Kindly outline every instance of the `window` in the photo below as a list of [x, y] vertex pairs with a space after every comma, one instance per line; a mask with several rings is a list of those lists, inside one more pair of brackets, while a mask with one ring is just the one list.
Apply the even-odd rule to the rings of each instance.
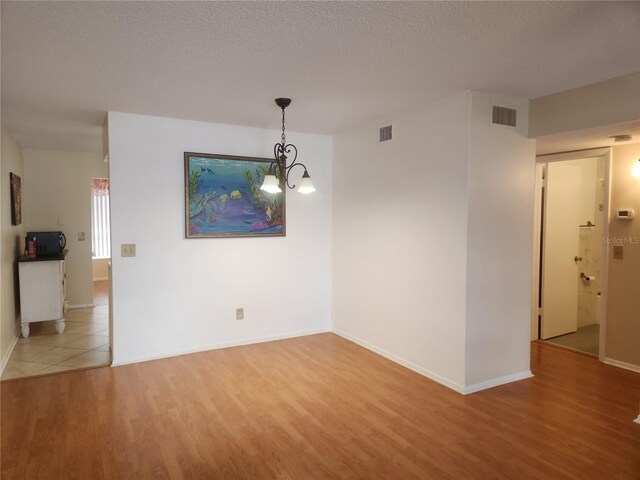
[[111, 254], [110, 241], [110, 226], [109, 203], [109, 180], [104, 178], [95, 178], [91, 180], [92, 223], [92, 246], [93, 258], [110, 258]]

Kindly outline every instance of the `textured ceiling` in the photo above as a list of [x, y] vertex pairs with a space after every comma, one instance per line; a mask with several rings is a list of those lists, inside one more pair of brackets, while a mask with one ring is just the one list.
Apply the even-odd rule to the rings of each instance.
[[290, 130], [331, 134], [420, 105], [460, 89], [475, 89], [530, 99], [640, 70], [640, 3], [546, 2], [33, 2], [2, 2], [2, 119], [24, 147], [100, 151], [101, 142], [100, 126], [108, 110], [262, 127], [278, 128], [279, 116], [273, 98], [288, 95], [295, 100], [286, 113]]

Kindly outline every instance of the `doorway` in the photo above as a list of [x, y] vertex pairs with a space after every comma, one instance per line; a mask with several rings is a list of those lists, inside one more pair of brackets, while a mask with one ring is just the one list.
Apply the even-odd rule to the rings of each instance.
[[606, 245], [603, 240], [607, 233], [608, 215], [609, 149], [596, 150], [538, 157], [537, 176], [539, 192], [536, 208], [537, 217], [538, 279], [537, 285], [536, 338], [562, 347], [599, 357], [604, 356], [604, 336], [607, 265]]

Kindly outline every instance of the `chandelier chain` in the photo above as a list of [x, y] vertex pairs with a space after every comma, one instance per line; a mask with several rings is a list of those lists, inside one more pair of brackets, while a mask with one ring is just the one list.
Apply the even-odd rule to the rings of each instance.
[[[292, 189], [296, 187], [290, 183], [290, 171], [296, 167], [301, 167], [304, 171], [301, 182], [301, 187], [300, 191], [303, 193], [309, 193], [315, 190], [310, 181], [306, 166], [304, 164], [297, 162], [298, 152], [295, 145], [286, 143], [285, 122], [285, 109], [292, 101], [287, 98], [278, 98], [274, 100], [282, 110], [282, 125], [281, 142], [275, 144], [273, 150], [274, 158], [269, 167], [268, 174], [266, 175], [261, 189], [271, 193], [280, 192], [286, 188]], [[291, 163], [287, 164], [288, 160]]]

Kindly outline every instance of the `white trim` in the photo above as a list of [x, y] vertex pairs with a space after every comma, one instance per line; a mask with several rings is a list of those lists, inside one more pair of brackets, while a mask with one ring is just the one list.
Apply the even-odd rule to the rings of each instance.
[[469, 394], [513, 382], [530, 378], [534, 376], [530, 370], [526, 370], [521, 372], [491, 379], [489, 380], [465, 387], [464, 390], [464, 394]]
[[93, 282], [100, 281], [104, 281], [108, 280], [108, 275], [107, 277], [103, 277], [93, 278]]
[[604, 156], [610, 154], [612, 147], [601, 147], [589, 149], [579, 150], [549, 154], [536, 155], [536, 162], [541, 162], [543, 163], [559, 161], [574, 160]]
[[382, 349], [340, 330], [326, 328], [286, 333], [281, 334], [249, 338], [200, 346], [199, 347], [176, 350], [169, 353], [143, 355], [143, 356], [114, 360], [111, 366], [115, 367], [200, 352], [231, 347], [253, 344], [317, 334], [331, 332], [411, 370], [464, 395], [491, 388], [497, 386], [533, 377], [530, 370], [492, 379], [466, 387], [459, 384]]
[[211, 344], [190, 348], [175, 350], [169, 353], [163, 353], [149, 354], [140, 356], [114, 360], [110, 366], [114, 367], [126, 365], [160, 359], [205, 351], [232, 347], [267, 342], [311, 335], [332, 331], [328, 328], [290, 332], [280, 334], [248, 338]]
[[334, 333], [365, 348], [407, 368], [449, 388], [459, 393], [466, 395], [508, 383], [533, 377], [533, 374], [528, 370], [488, 380], [480, 383], [465, 387], [444, 377], [423, 368], [409, 361], [388, 352], [367, 342], [342, 331], [334, 329]]
[[[608, 228], [610, 216], [610, 212], [612, 153], [612, 147], [603, 147], [601, 148], [589, 149], [541, 155], [536, 156], [536, 165], [554, 162], [602, 157], [605, 163], [605, 206], [603, 214], [604, 235], [609, 236]], [[601, 307], [598, 321], [600, 325], [599, 348], [599, 361], [607, 363], [605, 357], [606, 345], [607, 306], [608, 294], [609, 258], [608, 245], [602, 241], [601, 262], [601, 278], [600, 287], [601, 295], [600, 299]], [[536, 283], [536, 269], [540, 266], [535, 266], [533, 278], [534, 285], [532, 303], [532, 309], [531, 330], [534, 331], [534, 308], [539, 302], [539, 293]], [[534, 234], [534, 258], [536, 251], [540, 251], [540, 234]], [[535, 221], [539, 222], [541, 214], [541, 204], [535, 203]], [[536, 189], [541, 188], [540, 180], [536, 174]]]
[[604, 363], [612, 366], [621, 368], [635, 372], [640, 373], [640, 365], [637, 365], [620, 361], [618, 360], [608, 358], [604, 358]]
[[640, 424], [640, 413], [638, 416], [634, 421], [636, 423]]
[[411, 362], [388, 352], [367, 342], [342, 331], [334, 329], [333, 332], [338, 335], [369, 350], [428, 378], [434, 381], [454, 390], [459, 393], [464, 394], [466, 389], [461, 385], [435, 373], [418, 366]]
[[[606, 338], [608, 302], [609, 264], [609, 246], [607, 242], [601, 242], [601, 248], [600, 269], [601, 273], [600, 290], [600, 301], [599, 308], [597, 312], [598, 322], [600, 326], [598, 359], [602, 362], [606, 359]], [[611, 184], [613, 163], [612, 152], [612, 148], [608, 148], [604, 155], [605, 169], [605, 184], [604, 201], [603, 222], [604, 228], [602, 234], [609, 238], [610, 233], [609, 224], [611, 216]]]
[[7, 351], [1, 361], [0, 366], [0, 377], [4, 371], [5, 368], [18, 341], [20, 337], [18, 333], [12, 340]]
[[96, 306], [95, 304], [79, 304], [75, 305], [68, 305], [67, 310], [79, 309], [88, 308], [92, 308]]
[[542, 209], [543, 187], [544, 185], [543, 176], [545, 164], [537, 163], [535, 166], [534, 219], [533, 263], [533, 271], [531, 313], [531, 340], [537, 340], [539, 329], [539, 318], [542, 314], [542, 309], [539, 305], [540, 289], [540, 269], [541, 253], [540, 242], [542, 230]]

